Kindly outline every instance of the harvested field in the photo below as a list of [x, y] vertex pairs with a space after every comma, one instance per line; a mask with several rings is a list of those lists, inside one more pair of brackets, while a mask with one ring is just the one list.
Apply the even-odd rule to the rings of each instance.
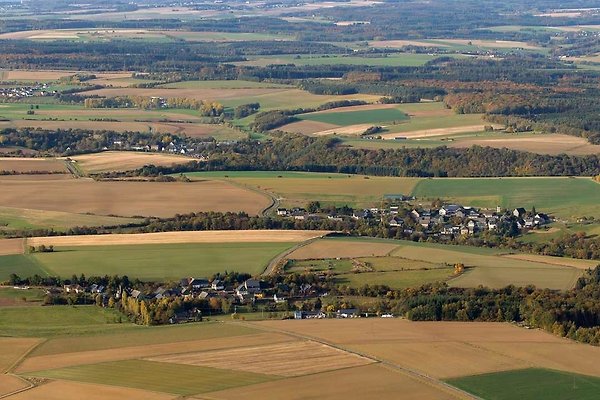
[[439, 378], [446, 378], [518, 368], [534, 367], [549, 368], [596, 376], [600, 376], [600, 365], [596, 362], [600, 354], [600, 348], [567, 340], [539, 330], [529, 330], [505, 323], [453, 322], [413, 322], [401, 319], [359, 319], [355, 320], [307, 320], [299, 323], [292, 321], [265, 321], [254, 323], [261, 326], [322, 339], [346, 349], [359, 351], [404, 367]]
[[87, 235], [83, 236], [62, 236], [29, 238], [26, 244], [35, 246], [41, 244], [58, 246], [62, 247], [85, 246], [132, 245], [187, 243], [276, 243], [300, 242], [325, 235], [330, 231], [271, 230], [247, 230], [230, 231], [193, 231], [167, 232], [140, 234]]
[[[149, 357], [155, 357], [158, 362], [163, 356], [177, 358], [179, 354], [185, 355], [194, 352], [203, 352], [212, 353], [212, 351], [225, 352], [231, 351], [240, 346], [255, 346], [279, 343], [292, 342], [294, 339], [286, 335], [274, 333], [259, 333], [254, 335], [244, 335], [242, 340], [239, 336], [225, 337], [217, 337], [209, 339], [145, 345], [86, 351], [37, 356], [27, 358], [18, 368], [16, 372], [21, 374], [48, 369], [61, 368], [91, 364]], [[221, 360], [225, 363], [230, 360]]]
[[4, 158], [0, 157], [0, 171], [7, 171], [21, 173], [34, 173], [38, 172], [45, 173], [68, 173], [68, 171], [63, 160], [51, 158], [52, 159], [42, 158]]
[[111, 171], [125, 171], [137, 169], [146, 165], [165, 166], [170, 166], [193, 161], [193, 159], [183, 156], [168, 154], [135, 152], [115, 151], [109, 151], [105, 152], [88, 154], [71, 157], [82, 169], [88, 173], [97, 173]]
[[0, 397], [28, 387], [30, 384], [23, 380], [15, 376], [9, 375], [0, 375]]
[[369, 128], [373, 126], [373, 124], [358, 124], [354, 125], [342, 126], [326, 130], [315, 132], [311, 135], [318, 136], [323, 136], [336, 134], [343, 135], [359, 135], [365, 132]]
[[257, 214], [270, 205], [270, 199], [256, 192], [240, 188], [225, 182], [209, 181], [190, 183], [135, 182], [129, 181], [94, 181], [85, 179], [57, 180], [13, 180], [0, 178], [0, 183], [4, 189], [0, 194], [0, 206], [86, 214], [133, 216], [137, 215], [166, 217], [181, 213], [204, 211], [244, 211], [250, 214]]
[[218, 368], [259, 373], [266, 373], [285, 377], [289, 377], [320, 373], [328, 371], [370, 364], [372, 360], [339, 350], [329, 346], [310, 341], [296, 341], [296, 342], [250, 347], [194, 353], [187, 352], [179, 355], [171, 355], [149, 358], [148, 360], [153, 361]]
[[40, 339], [30, 338], [18, 338], [0, 337], [0, 373], [6, 373], [14, 364], [18, 362], [20, 358], [24, 356], [28, 351], [42, 341]]
[[24, 239], [16, 238], [18, 239], [0, 239], [0, 256], [9, 255], [22, 254], [24, 250]]
[[77, 73], [77, 71], [48, 70], [0, 70], [0, 79], [7, 81], [50, 81], [57, 80], [61, 78], [73, 75]]
[[398, 137], [404, 137], [408, 139], [427, 138], [427, 137], [444, 136], [460, 133], [480, 132], [484, 131], [484, 125], [469, 125], [465, 126], [418, 130], [407, 132], [382, 134], [376, 136], [381, 136], [382, 139], [387, 140], [392, 140]]
[[347, 258], [384, 256], [388, 254], [399, 247], [399, 244], [388, 243], [368, 242], [333, 240], [324, 239], [316, 241], [300, 248], [289, 255], [287, 258], [297, 260], [316, 259]]
[[574, 136], [558, 134], [543, 134], [532, 136], [509, 136], [505, 138], [491, 138], [479, 137], [462, 139], [453, 143], [448, 143], [449, 147], [464, 148], [475, 146], [487, 146], [497, 148], [505, 148], [522, 151], [526, 151], [541, 154], [546, 154], [555, 155], [563, 153], [573, 155], [577, 155], [600, 154], [600, 145], [593, 145], [583, 138]]
[[12, 400], [79, 400], [84, 397], [87, 400], [100, 400], [126, 398], [129, 400], [171, 400], [176, 396], [137, 389], [108, 386], [104, 384], [95, 384], [61, 381], [53, 381], [9, 397]]
[[288, 379], [211, 393], [207, 394], [207, 398], [223, 400], [234, 400], [242, 397], [248, 400], [263, 400], [268, 393], [269, 398], [295, 400], [315, 399], [326, 400], [353, 399], [374, 400], [388, 399], [401, 394], [402, 399], [410, 400], [425, 399], [447, 400], [466, 399], [467, 397], [447, 387], [418, 379], [405, 373], [376, 364]]

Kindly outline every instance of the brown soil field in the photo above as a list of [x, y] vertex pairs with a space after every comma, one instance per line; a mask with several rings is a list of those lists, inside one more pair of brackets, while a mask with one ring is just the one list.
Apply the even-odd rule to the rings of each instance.
[[375, 242], [371, 243], [365, 242], [341, 241], [333, 240], [317, 240], [291, 253], [287, 258], [296, 260], [311, 259], [336, 258], [350, 258], [376, 256], [384, 256], [399, 247], [398, 245], [387, 243], [379, 243]]
[[448, 45], [410, 40], [381, 40], [377, 41], [370, 41], [369, 44], [370, 47], [378, 47], [397, 48], [401, 48], [407, 46], [435, 47], [448, 47]]
[[218, 101], [222, 100], [235, 99], [241, 97], [251, 97], [291, 90], [286, 88], [279, 89], [267, 88], [227, 89], [213, 89], [207, 88], [203, 89], [193, 88], [178, 88], [174, 89], [158, 88], [106, 88], [84, 92], [85, 94], [90, 96], [95, 95], [109, 97], [132, 95], [149, 97], [158, 96], [166, 98], [179, 97], [191, 98], [201, 100]]
[[510, 255], [504, 255], [503, 257], [520, 260], [537, 262], [560, 266], [565, 266], [585, 270], [593, 268], [598, 265], [598, 261], [568, 258], [564, 257], [556, 257], [532, 254], [512, 254]]
[[444, 400], [469, 398], [456, 391], [446, 387], [417, 379], [400, 371], [394, 370], [378, 364], [374, 364], [365, 366], [300, 377], [290, 378], [283, 381], [276, 381], [204, 394], [202, 399], [235, 400], [241, 398], [249, 400], [262, 400], [266, 398], [293, 400], [317, 399], [324, 400], [356, 399], [367, 400], [376, 400], [398, 398], [405, 400], [416, 400], [429, 399]]
[[130, 181], [95, 181], [87, 179], [53, 180], [21, 180], [0, 178], [0, 185], [5, 189], [0, 192], [0, 206], [53, 211], [60, 211], [85, 214], [132, 216], [136, 215], [166, 217], [181, 213], [204, 211], [244, 211], [250, 214], [257, 214], [270, 205], [270, 200], [257, 192], [246, 190], [222, 181], [203, 181], [191, 183], [134, 182]]
[[187, 354], [191, 352], [210, 351], [221, 349], [225, 351], [241, 346], [254, 346], [287, 342], [296, 340], [289, 336], [270, 332], [251, 335], [244, 335], [243, 339], [239, 337], [229, 337], [150, 345], [125, 347], [110, 349], [77, 352], [38, 356], [28, 358], [17, 368], [17, 372], [21, 374], [42, 370], [98, 363], [167, 355]]
[[54, 172], [68, 173], [68, 171], [63, 160], [51, 158], [0, 158], [0, 171], [15, 171], [20, 173], [35, 172], [49, 172], [56, 173]]
[[18, 80], [34, 81], [39, 80], [46, 81], [57, 80], [63, 77], [74, 75], [77, 71], [48, 70], [47, 70], [0, 70], [0, 76], [1, 80], [11, 81]]
[[240, 230], [236, 231], [231, 230], [227, 231], [189, 231], [134, 234], [92, 235], [78, 236], [64, 236], [36, 237], [27, 239], [27, 244], [36, 246], [41, 244], [67, 247], [101, 245], [99, 246], [114, 245], [162, 244], [177, 243], [259, 243], [263, 242], [276, 243], [301, 242], [327, 234], [329, 231], [270, 230]]
[[0, 340], [0, 373], [4, 373], [16, 363], [24, 355], [32, 348], [40, 342], [40, 339], [28, 338], [12, 338], [2, 337]]
[[309, 320], [298, 323], [291, 321], [265, 321], [254, 323], [261, 326], [322, 339], [344, 349], [355, 350], [412, 370], [438, 378], [445, 378], [517, 368], [532, 367], [551, 368], [596, 376], [600, 376], [600, 365], [596, 362], [600, 356], [600, 348], [567, 340], [539, 330], [521, 328], [507, 323], [447, 322], [413, 322], [402, 319], [359, 319], [355, 320]]
[[0, 256], [5, 255], [22, 254], [24, 250], [24, 241], [20, 237], [16, 239], [0, 239]]
[[170, 355], [150, 358], [147, 360], [162, 362], [201, 366], [266, 374], [288, 377], [322, 373], [328, 371], [365, 365], [372, 363], [372, 360], [325, 345], [310, 341], [297, 341], [291, 342], [251, 347], [247, 347], [195, 353], [186, 353], [178, 355]]
[[[194, 160], [191, 158], [179, 155], [155, 153], [132, 152], [120, 151], [108, 151], [106, 152], [88, 154], [71, 157], [85, 171], [89, 173], [96, 173], [110, 171], [125, 171], [140, 168], [146, 165], [165, 166], [170, 166], [189, 162]], [[3, 163], [0, 160], [0, 169]]]
[[340, 126], [332, 124], [315, 121], [305, 120], [295, 122], [285, 125], [278, 129], [288, 132], [308, 135], [327, 130], [334, 130]]
[[103, 385], [92, 384], [67, 381], [53, 381], [25, 391], [9, 397], [12, 400], [79, 400], [83, 398], [87, 400], [126, 399], [130, 400], [166, 400], [175, 399], [176, 396], [148, 391], [121, 387], [114, 387]]
[[0, 397], [28, 387], [30, 385], [23, 380], [15, 376], [9, 375], [0, 375]]
[[380, 135], [382, 139], [387, 140], [393, 140], [397, 137], [405, 137], [409, 139], [425, 138], [430, 137], [441, 136], [445, 136], [459, 133], [463, 133], [480, 132], [484, 131], [484, 125], [467, 125], [469, 126], [464, 126], [445, 128], [428, 129], [422, 130], [418, 130], [407, 132], [389, 133]]
[[465, 148], [476, 145], [525, 151], [541, 154], [546, 154], [555, 155], [563, 153], [574, 155], [600, 154], [600, 145], [594, 145], [590, 143], [584, 138], [567, 135], [557, 134], [546, 134], [542, 135], [523, 137], [491, 138], [471, 138], [458, 141], [454, 143], [449, 143], [449, 147]]

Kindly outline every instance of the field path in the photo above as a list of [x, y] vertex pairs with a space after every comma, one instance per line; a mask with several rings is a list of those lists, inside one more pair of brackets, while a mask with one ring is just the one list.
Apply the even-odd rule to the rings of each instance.
[[431, 376], [409, 368], [403, 367], [399, 365], [362, 352], [353, 350], [325, 340], [320, 338], [280, 329], [269, 327], [269, 328], [250, 322], [225, 322], [233, 324], [248, 324], [257, 329], [286, 334], [304, 340], [312, 341], [318, 343], [371, 360], [376, 363], [378, 363], [387, 368], [408, 376], [424, 384], [438, 389], [458, 399], [470, 399], [483, 400], [483, 399], [446, 383]]

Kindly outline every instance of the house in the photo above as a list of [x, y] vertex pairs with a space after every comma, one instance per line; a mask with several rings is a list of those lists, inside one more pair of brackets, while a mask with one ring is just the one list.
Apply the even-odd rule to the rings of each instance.
[[389, 220], [388, 223], [391, 227], [401, 227], [404, 223], [404, 221], [400, 218], [396, 216], [395, 216]]
[[462, 235], [468, 235], [470, 232], [469, 228], [465, 226], [463, 226], [462, 228], [461, 226], [460, 233]]
[[339, 318], [357, 318], [359, 315], [359, 310], [357, 309], [341, 309], [336, 312], [336, 317]]
[[287, 216], [288, 214], [288, 210], [284, 208], [278, 208], [277, 211], [277, 215], [280, 216]]
[[211, 285], [208, 279], [200, 278], [195, 278], [191, 277], [189, 278], [185, 278], [181, 279], [180, 284], [181, 287], [190, 287], [194, 289], [202, 289], [211, 287]]
[[253, 295], [261, 292], [260, 281], [253, 279], [248, 279], [243, 283], [236, 288], [236, 293], [238, 296], [242, 296], [246, 294], [248, 294]]
[[534, 217], [534, 222], [536, 226], [538, 226], [546, 224], [550, 222], [550, 218], [547, 214], [541, 213], [537, 213]]
[[279, 296], [278, 297], [276, 293], [273, 297], [274, 302], [277, 303], [284, 303], [288, 300], [286, 298]]
[[102, 285], [100, 285], [94, 284], [89, 287], [89, 291], [92, 293], [98, 293], [96, 294], [103, 293], [105, 289], [106, 288]]
[[71, 285], [64, 285], [63, 287], [66, 293], [77, 293], [75, 294], [85, 293], [85, 288], [84, 288], [78, 284], [75, 284]]
[[515, 208], [512, 213], [515, 217], [519, 218], [523, 217], [526, 213], [526, 211], [525, 209], [521, 207], [522, 208]]
[[294, 314], [294, 319], [313, 319], [317, 318], [320, 319], [322, 318], [326, 318], [326, 315], [321, 311], [295, 311]]
[[211, 289], [214, 290], [224, 290], [224, 286], [223, 281], [219, 280], [220, 279], [215, 279], [211, 284]]
[[452, 205], [445, 205], [440, 208], [439, 213], [440, 215], [450, 217], [456, 215], [460, 210], [461, 212], [462, 208], [460, 205], [450, 204]]
[[134, 290], [136, 289], [132, 290], [131, 291], [129, 295], [129, 296], [138, 300], [142, 300], [144, 299], [144, 295], [138, 290]]

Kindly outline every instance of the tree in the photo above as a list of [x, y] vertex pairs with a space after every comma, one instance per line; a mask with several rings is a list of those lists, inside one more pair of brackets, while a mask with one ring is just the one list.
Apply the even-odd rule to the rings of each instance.
[[308, 203], [307, 208], [308, 212], [313, 213], [315, 213], [319, 211], [321, 207], [321, 205], [319, 201], [312, 201]]

